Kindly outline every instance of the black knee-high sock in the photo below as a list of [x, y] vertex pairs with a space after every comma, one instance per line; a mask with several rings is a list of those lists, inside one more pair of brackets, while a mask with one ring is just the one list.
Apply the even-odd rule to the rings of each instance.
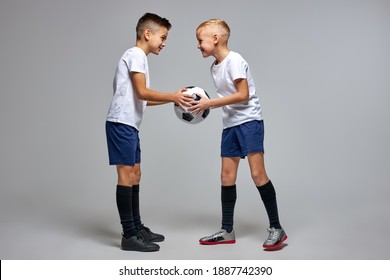
[[123, 230], [123, 237], [128, 238], [134, 235], [135, 235], [135, 229], [133, 221], [132, 204], [132, 187], [123, 186], [117, 185], [116, 198], [117, 206]]
[[132, 197], [132, 203], [133, 219], [135, 228], [136, 228], [140, 227], [142, 223], [141, 220], [139, 204], [139, 194], [140, 190], [139, 185], [133, 185], [132, 190], [133, 188]]
[[236, 185], [232, 185], [234, 186], [222, 186], [221, 189], [222, 212], [222, 229], [224, 229], [228, 232], [232, 232], [233, 228], [234, 209], [237, 196], [236, 191]]
[[271, 181], [268, 182], [268, 183], [262, 186], [257, 186], [257, 188], [260, 194], [262, 200], [266, 209], [269, 220], [270, 225], [271, 229], [273, 227], [278, 229], [282, 228], [279, 221], [277, 203], [275, 190]]

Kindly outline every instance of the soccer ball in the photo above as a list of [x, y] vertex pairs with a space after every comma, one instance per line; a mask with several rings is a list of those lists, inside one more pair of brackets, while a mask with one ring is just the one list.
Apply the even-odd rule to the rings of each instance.
[[[196, 124], [202, 122], [209, 114], [211, 109], [207, 109], [202, 112], [202, 114], [196, 115], [187, 110], [182, 110], [179, 105], [174, 104], [174, 110], [176, 114], [177, 117], [181, 120], [186, 123], [192, 124]], [[192, 95], [194, 100], [196, 101], [200, 99], [199, 95], [206, 96], [204, 97], [210, 98], [206, 91], [199, 87], [195, 86], [190, 86], [185, 88], [188, 90], [183, 93]]]

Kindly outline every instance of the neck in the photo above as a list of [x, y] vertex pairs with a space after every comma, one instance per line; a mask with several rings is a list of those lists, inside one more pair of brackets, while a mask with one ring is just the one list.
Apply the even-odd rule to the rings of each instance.
[[226, 57], [229, 53], [231, 51], [227, 48], [225, 48], [221, 50], [214, 55], [215, 59], [216, 57], [215, 64], [220, 64]]
[[145, 53], [147, 56], [150, 52], [146, 44], [145, 44], [141, 41], [137, 41], [135, 46], [141, 49], [145, 52]]

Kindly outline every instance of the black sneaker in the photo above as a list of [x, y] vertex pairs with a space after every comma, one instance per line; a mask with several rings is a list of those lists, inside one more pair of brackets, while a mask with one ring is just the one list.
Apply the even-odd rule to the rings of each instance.
[[138, 233], [137, 234], [142, 237], [146, 240], [152, 242], [161, 242], [165, 240], [165, 238], [164, 236], [160, 234], [154, 233], [148, 228], [143, 225], [142, 225], [138, 228], [137, 229]]
[[123, 250], [127, 251], [131, 251], [150, 252], [157, 251], [161, 248], [160, 247], [159, 245], [152, 242], [146, 240], [141, 236], [138, 234], [129, 238], [124, 238], [122, 235], [121, 248]]

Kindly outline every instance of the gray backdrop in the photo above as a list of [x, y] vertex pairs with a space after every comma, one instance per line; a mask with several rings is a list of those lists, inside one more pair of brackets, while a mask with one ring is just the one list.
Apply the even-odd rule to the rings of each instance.
[[[238, 1], [150, 1], [0, 0], [0, 90], [1, 94], [0, 197], [0, 259], [390, 259], [389, 173], [390, 161], [389, 105], [390, 75], [390, 2], [385, 0], [283, 1]], [[124, 50], [135, 45], [135, 24], [144, 12], [154, 12], [168, 18], [173, 25], [165, 48], [159, 56], [148, 55], [153, 89], [172, 92], [182, 86], [195, 85], [203, 87], [213, 97], [217, 97], [208, 71], [213, 59], [203, 59], [196, 47], [195, 29], [200, 22], [212, 18], [224, 18], [231, 26], [230, 49], [241, 53], [248, 62], [254, 75], [264, 114], [266, 131], [266, 167], [277, 191], [281, 221], [289, 237], [284, 248], [275, 252], [264, 252], [260, 246], [266, 237], [267, 219], [263, 205], [250, 177], [247, 161], [242, 161], [239, 171], [235, 224], [237, 244], [227, 246], [200, 246], [197, 239], [220, 228], [220, 169], [219, 146], [221, 127], [221, 110], [213, 110], [207, 120], [196, 126], [184, 124], [175, 117], [172, 105], [148, 108], [141, 129], [143, 172], [141, 199], [142, 217], [147, 226], [166, 235], [160, 251], [152, 254], [124, 252], [119, 249], [120, 225], [115, 203], [116, 170], [108, 165], [104, 123], [112, 92], [112, 81], [118, 60]]]

